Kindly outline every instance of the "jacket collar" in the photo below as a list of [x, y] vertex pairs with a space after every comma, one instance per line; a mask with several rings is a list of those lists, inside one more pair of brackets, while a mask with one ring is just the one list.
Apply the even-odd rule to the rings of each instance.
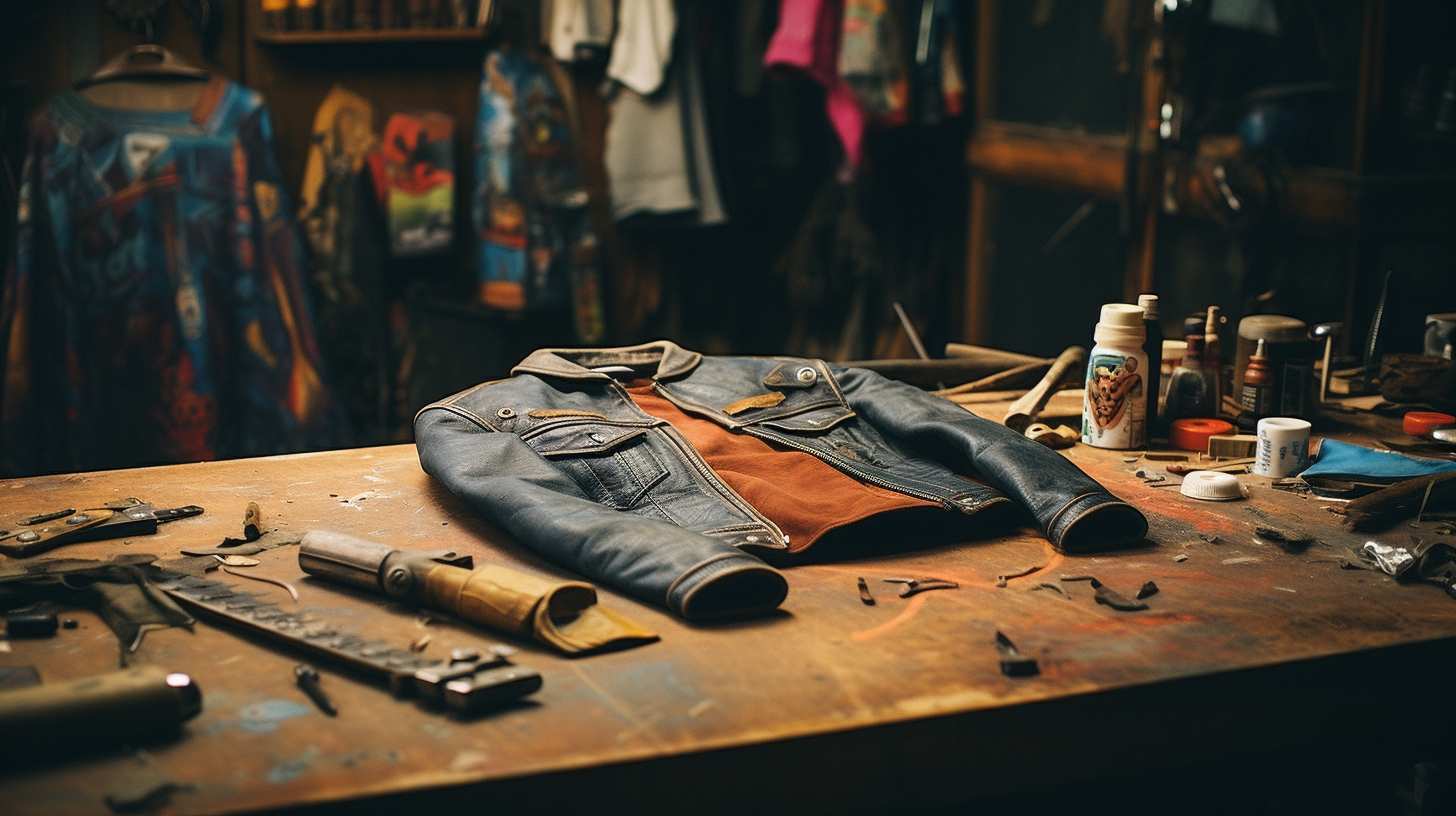
[[701, 362], [702, 354], [685, 349], [670, 341], [660, 340], [634, 346], [611, 348], [579, 349], [540, 349], [535, 351], [510, 370], [512, 375], [526, 373], [558, 378], [580, 380], [610, 380], [609, 375], [591, 369], [597, 367], [616, 365], [638, 366], [656, 362], [658, 367], [652, 377], [656, 380], [669, 380], [690, 373]]

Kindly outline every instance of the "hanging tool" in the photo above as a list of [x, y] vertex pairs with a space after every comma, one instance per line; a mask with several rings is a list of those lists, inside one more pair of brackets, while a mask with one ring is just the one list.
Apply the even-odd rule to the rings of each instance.
[[1071, 345], [1061, 352], [1041, 380], [1029, 391], [1010, 405], [1003, 424], [1019, 433], [1024, 433], [1045, 407], [1050, 398], [1061, 385], [1075, 375], [1081, 375], [1086, 363], [1086, 348]]
[[619, 613], [598, 605], [595, 587], [581, 582], [553, 582], [495, 565], [475, 568], [472, 557], [448, 551], [425, 552], [401, 550], [339, 533], [314, 530], [303, 536], [298, 563], [308, 575], [357, 587], [420, 606], [448, 612], [468, 621], [520, 636], [531, 637], [570, 655], [611, 647], [633, 646], [657, 640], [657, 636]]

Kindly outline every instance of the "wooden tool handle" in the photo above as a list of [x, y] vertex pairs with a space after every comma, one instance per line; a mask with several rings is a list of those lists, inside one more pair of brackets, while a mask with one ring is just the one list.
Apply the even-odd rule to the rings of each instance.
[[1003, 422], [1007, 426], [1019, 433], [1024, 431], [1030, 425], [1045, 406], [1050, 397], [1069, 376], [1085, 366], [1087, 350], [1076, 345], [1065, 349], [1056, 359], [1046, 374], [1038, 384], [1011, 405]]

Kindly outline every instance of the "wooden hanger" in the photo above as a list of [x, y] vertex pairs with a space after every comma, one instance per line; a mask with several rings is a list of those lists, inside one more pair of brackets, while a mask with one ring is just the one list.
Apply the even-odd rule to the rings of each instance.
[[106, 82], [154, 77], [189, 80], [206, 80], [211, 76], [208, 71], [185, 62], [169, 50], [159, 45], [148, 43], [133, 46], [107, 62], [89, 76], [77, 83], [75, 87], [79, 89]]

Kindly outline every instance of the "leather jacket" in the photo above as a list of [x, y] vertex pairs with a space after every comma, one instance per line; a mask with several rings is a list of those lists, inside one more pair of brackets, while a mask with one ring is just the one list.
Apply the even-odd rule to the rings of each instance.
[[[1066, 552], [1086, 552], [1142, 539], [1147, 520], [1059, 454], [947, 401], [869, 371], [794, 357], [706, 357], [665, 340], [621, 349], [539, 349], [511, 370], [511, 378], [487, 382], [427, 406], [415, 418], [415, 437], [423, 469], [535, 553], [604, 583], [693, 620], [752, 615], [776, 608], [787, 594], [787, 582], [766, 560], [789, 549], [779, 528], [729, 488], [671, 425], [640, 410], [614, 375], [628, 370], [652, 380], [652, 389], [686, 413], [711, 420], [731, 432], [756, 436], [779, 449], [800, 450], [864, 482], [969, 515], [1008, 501], [1020, 506], [1052, 544]], [[760, 395], [762, 407], [740, 408]]]

